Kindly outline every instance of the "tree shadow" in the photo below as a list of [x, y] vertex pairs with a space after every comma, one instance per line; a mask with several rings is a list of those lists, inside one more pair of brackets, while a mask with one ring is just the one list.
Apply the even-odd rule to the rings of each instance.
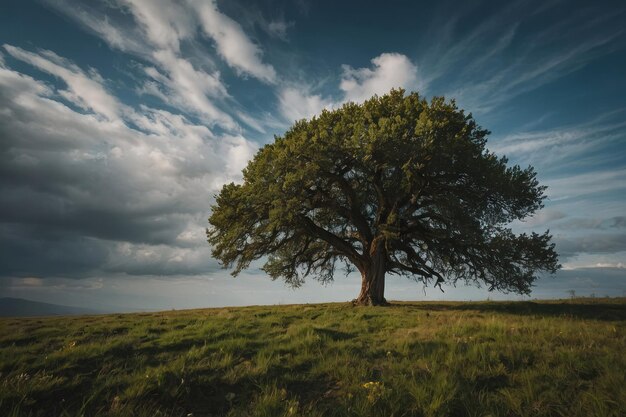
[[356, 335], [349, 333], [336, 330], [327, 328], [315, 328], [314, 331], [319, 334], [328, 338], [334, 341], [347, 340], [354, 338]]
[[492, 313], [537, 316], [550, 316], [567, 318], [588, 319], [606, 321], [621, 321], [626, 320], [626, 303], [599, 302], [589, 303], [575, 302], [544, 303], [527, 301], [525, 302], [492, 302], [442, 303], [394, 303], [391, 307], [410, 307], [414, 309], [428, 311], [473, 311], [485, 313]]
[[285, 389], [291, 398], [296, 398], [303, 405], [313, 404], [323, 400], [324, 405], [332, 409], [336, 404], [336, 381], [325, 375], [311, 375], [312, 362], [306, 362], [294, 367], [283, 365], [274, 365], [261, 375], [254, 376], [250, 375], [244, 376], [235, 382], [224, 380], [221, 375], [215, 374], [207, 378], [206, 374], [195, 373], [189, 375], [190, 381], [190, 391], [176, 400], [176, 405], [182, 409], [192, 411], [194, 416], [226, 416], [233, 407], [246, 408], [254, 403], [257, 396], [262, 393], [262, 386], [269, 387], [273, 385], [280, 389]]

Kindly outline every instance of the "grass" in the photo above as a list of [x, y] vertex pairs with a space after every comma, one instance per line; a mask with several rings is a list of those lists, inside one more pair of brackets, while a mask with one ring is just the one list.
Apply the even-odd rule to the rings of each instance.
[[347, 304], [330, 304], [229, 308], [81, 317], [0, 319], [0, 416], [464, 416], [625, 416], [626, 408], [626, 299], [590, 299], [547, 302], [401, 303], [382, 308], [353, 307]]

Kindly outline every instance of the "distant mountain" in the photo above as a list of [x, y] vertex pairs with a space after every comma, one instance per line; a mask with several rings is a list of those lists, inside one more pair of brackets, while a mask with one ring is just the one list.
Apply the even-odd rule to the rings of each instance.
[[5, 298], [0, 298], [0, 317], [22, 317], [45, 316], [70, 315], [95, 314], [104, 313], [101, 311], [84, 308], [68, 306], [39, 302], [24, 299], [7, 297]]

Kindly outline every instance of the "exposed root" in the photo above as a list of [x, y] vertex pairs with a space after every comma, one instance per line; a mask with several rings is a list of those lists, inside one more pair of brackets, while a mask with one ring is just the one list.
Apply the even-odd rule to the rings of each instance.
[[376, 300], [374, 299], [370, 296], [359, 299], [353, 299], [350, 303], [354, 306], [388, 306], [390, 305], [385, 298], [382, 298], [382, 300]]

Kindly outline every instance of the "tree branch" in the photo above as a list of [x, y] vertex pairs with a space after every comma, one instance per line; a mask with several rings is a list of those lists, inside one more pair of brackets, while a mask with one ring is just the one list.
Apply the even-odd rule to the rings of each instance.
[[329, 173], [328, 176], [338, 184], [344, 193], [348, 201], [350, 207], [348, 217], [354, 224], [362, 238], [364, 245], [371, 241], [373, 237], [372, 232], [367, 221], [360, 211], [360, 205], [358, 199], [354, 190], [347, 180], [342, 175]]
[[407, 261], [412, 264], [411, 266], [400, 263], [400, 265], [407, 267], [407, 270], [414, 272], [410, 268], [416, 268], [419, 270], [424, 271], [429, 275], [424, 275], [430, 278], [430, 277], [437, 277], [437, 282], [434, 284], [441, 289], [441, 283], [445, 282], [444, 277], [439, 273], [429, 266], [422, 260], [413, 247], [409, 245], [399, 241], [395, 241], [394, 246], [399, 250], [403, 252], [407, 255]]
[[364, 269], [365, 259], [351, 245], [332, 233], [317, 225], [308, 217], [304, 215], [299, 215], [305, 228], [311, 233], [317, 237], [328, 243], [344, 255], [360, 269]]

